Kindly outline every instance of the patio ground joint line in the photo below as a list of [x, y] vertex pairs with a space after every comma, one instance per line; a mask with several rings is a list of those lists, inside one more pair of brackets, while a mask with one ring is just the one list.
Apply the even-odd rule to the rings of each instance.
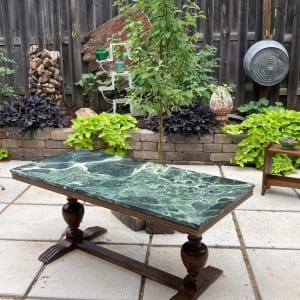
[[262, 300], [254, 274], [253, 270], [252, 269], [246, 249], [245, 243], [241, 232], [241, 229], [238, 222], [234, 211], [231, 212], [231, 213], [237, 235], [241, 246], [241, 250], [246, 267], [250, 280], [251, 285], [253, 290], [254, 295], [256, 300]]
[[[146, 252], [145, 257], [145, 261], [144, 261], [146, 265], [149, 265], [150, 251], [152, 246], [153, 234], [149, 234], [149, 240], [148, 240]], [[141, 282], [139, 296], [139, 300], [143, 300], [144, 293], [146, 281], [146, 277], [142, 275], [141, 278]]]

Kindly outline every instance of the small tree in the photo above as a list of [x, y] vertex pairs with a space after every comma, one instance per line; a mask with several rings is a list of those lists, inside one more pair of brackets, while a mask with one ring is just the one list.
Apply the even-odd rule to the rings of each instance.
[[13, 87], [9, 86], [5, 81], [5, 77], [8, 75], [16, 73], [15, 72], [15, 70], [11, 69], [8, 67], [7, 66], [8, 64], [12, 64], [16, 63], [12, 60], [6, 57], [4, 52], [3, 49], [0, 49], [0, 103], [2, 103], [5, 97], [9, 97], [14, 95], [15, 91], [14, 91]]
[[[128, 90], [128, 99], [139, 111], [157, 114], [160, 118], [160, 135], [159, 158], [161, 162], [163, 126], [163, 114], [178, 110], [184, 105], [189, 105], [193, 99], [208, 95], [208, 86], [213, 82], [213, 78], [209, 74], [217, 64], [212, 58], [215, 53], [214, 47], [208, 46], [200, 51], [196, 44], [198, 37], [198, 33], [191, 33], [196, 26], [197, 19], [205, 17], [199, 6], [194, 1], [188, 0], [182, 9], [177, 7], [177, 0], [137, 0], [132, 4], [125, 4], [127, 0], [115, 1], [121, 8], [121, 12], [128, 14], [127, 23], [124, 30], [126, 32], [132, 58], [131, 71], [137, 88]], [[149, 17], [150, 26], [146, 31], [144, 25], [145, 16]]]

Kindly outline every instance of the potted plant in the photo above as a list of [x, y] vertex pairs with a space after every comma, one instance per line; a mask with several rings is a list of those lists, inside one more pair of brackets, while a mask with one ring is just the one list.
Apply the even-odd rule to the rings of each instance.
[[216, 116], [216, 120], [221, 123], [226, 123], [228, 120], [228, 115], [232, 110], [233, 106], [233, 102], [231, 94], [231, 89], [228, 85], [224, 84], [224, 85], [217, 86], [213, 86], [212, 89], [212, 94], [210, 100], [210, 105], [209, 105], [211, 110], [215, 115]]

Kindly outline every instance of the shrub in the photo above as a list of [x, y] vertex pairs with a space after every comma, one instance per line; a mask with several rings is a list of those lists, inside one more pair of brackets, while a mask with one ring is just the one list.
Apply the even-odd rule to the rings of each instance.
[[66, 145], [73, 146], [75, 150], [84, 149], [94, 150], [94, 142], [93, 138], [96, 137], [102, 138], [108, 145], [106, 152], [112, 154], [123, 156], [126, 154], [126, 150], [130, 149], [130, 145], [126, 141], [127, 138], [131, 136], [129, 132], [131, 129], [135, 129], [137, 121], [134, 117], [129, 114], [111, 114], [104, 112], [99, 115], [87, 116], [78, 117], [72, 120], [72, 127], [76, 131], [74, 133], [70, 134], [65, 142]]
[[54, 103], [50, 102], [46, 97], [32, 96], [27, 97], [25, 96], [17, 96], [11, 102], [6, 102], [0, 106], [0, 127], [8, 127], [8, 129], [17, 129], [19, 133], [32, 132], [38, 129], [42, 129], [46, 127], [51, 127], [56, 128], [64, 126], [64, 112], [63, 108]]
[[[211, 133], [217, 126], [214, 114], [210, 111], [209, 107], [201, 105], [198, 101], [191, 104], [192, 105], [182, 107], [179, 111], [172, 112], [171, 115], [164, 114], [163, 119], [163, 127], [166, 134], [174, 133], [175, 134], [181, 134], [186, 136], [193, 135], [203, 135], [207, 133]], [[147, 123], [150, 129], [157, 132], [159, 131], [159, 116], [152, 116], [147, 119]]]
[[[224, 127], [223, 130], [225, 133], [233, 135], [246, 134], [246, 136], [238, 145], [235, 157], [233, 161], [242, 167], [248, 164], [254, 165], [258, 169], [262, 169], [264, 162], [264, 148], [267, 142], [279, 143], [279, 138], [283, 136], [294, 136], [300, 142], [300, 112], [292, 110], [288, 110], [281, 108], [275, 110], [271, 108], [264, 108], [262, 114], [250, 114], [242, 123], [235, 125], [231, 124]], [[300, 165], [300, 157], [294, 162], [291, 158], [286, 155], [278, 154], [273, 155], [272, 172], [275, 173], [294, 173], [296, 167]]]
[[268, 99], [263, 97], [264, 98], [261, 98], [257, 101], [251, 101], [247, 104], [242, 105], [237, 108], [238, 111], [246, 115], [249, 115], [255, 113], [263, 113], [264, 109], [268, 107], [272, 109], [278, 109], [283, 107], [283, 104], [280, 102], [275, 102], [275, 105], [273, 106], [269, 106], [269, 101]]

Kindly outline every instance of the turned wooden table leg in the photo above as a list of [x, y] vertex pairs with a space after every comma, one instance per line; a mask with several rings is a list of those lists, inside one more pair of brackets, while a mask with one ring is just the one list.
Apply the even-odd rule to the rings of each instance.
[[208, 250], [206, 245], [201, 242], [202, 238], [201, 236], [193, 235], [188, 235], [188, 242], [184, 243], [181, 249], [181, 256], [188, 273], [184, 279], [183, 290], [178, 293], [170, 299], [175, 300], [190, 300], [195, 299], [213, 282], [222, 274], [222, 271], [218, 269], [209, 266], [209, 267], [204, 268], [207, 261], [208, 255]]
[[88, 228], [84, 231], [80, 230], [79, 226], [82, 220], [84, 213], [84, 206], [80, 203], [75, 198], [67, 197], [68, 202], [63, 206], [62, 211], [63, 217], [68, 225], [66, 232], [66, 238], [57, 244], [52, 246], [39, 256], [39, 260], [47, 264], [55, 260], [76, 248], [78, 243], [82, 242], [82, 239], [89, 240], [97, 236], [106, 232], [106, 229], [98, 226]]

